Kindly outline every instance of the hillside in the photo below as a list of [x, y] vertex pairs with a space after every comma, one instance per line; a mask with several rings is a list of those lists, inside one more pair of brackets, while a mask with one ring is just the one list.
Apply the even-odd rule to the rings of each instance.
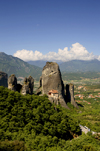
[[[48, 148], [52, 150], [51, 147], [55, 147], [64, 145], [65, 141], [74, 138], [74, 136], [76, 136], [80, 135], [80, 129], [77, 121], [66, 114], [60, 106], [55, 109], [54, 105], [52, 105], [46, 96], [27, 95], [25, 96], [22, 95], [17, 92], [15, 92], [1, 86], [0, 89], [0, 141], [0, 150], [4, 151], [8, 151], [7, 148], [7, 140], [10, 141], [14, 140], [14, 142], [17, 141], [16, 145], [18, 146], [18, 140], [21, 144], [20, 140], [24, 142], [27, 149], [27, 151], [47, 151]], [[20, 144], [21, 149], [18, 149], [18, 147], [11, 149], [11, 143], [9, 143], [9, 151], [25, 151], [22, 147]], [[6, 143], [5, 145], [3, 144]]]
[[34, 61], [28, 61], [29, 64], [37, 66], [41, 68], [43, 68], [45, 66], [46, 62], [46, 61], [41, 60], [38, 60]]
[[[94, 85], [84, 85], [80, 90], [78, 89], [80, 85], [75, 85], [75, 99], [79, 106], [79, 109], [74, 108], [69, 102], [68, 105], [71, 110], [68, 110], [50, 103], [50, 102], [46, 96], [28, 95], [24, 96], [17, 92], [15, 92], [1, 86], [0, 89], [0, 150], [5, 151], [62, 151], [100, 151], [100, 135], [98, 134], [94, 135], [90, 132], [100, 132], [100, 98], [99, 94], [100, 90], [100, 84]], [[88, 127], [91, 131], [85, 134], [84, 132], [80, 136], [80, 131], [79, 124], [83, 125]], [[80, 94], [83, 98], [83, 99], [79, 97]], [[86, 88], [86, 91], [83, 89]]]
[[41, 75], [42, 69], [39, 67], [32, 65], [31, 65], [26, 62], [25, 62], [22, 60], [18, 58], [14, 57], [10, 55], [8, 55], [2, 52], [0, 52], [0, 71], [6, 72], [8, 75], [9, 76], [12, 74], [14, 74], [18, 77], [25, 77], [31, 75], [34, 79], [38, 80]]
[[[26, 62], [18, 58], [14, 57], [10, 55], [8, 55], [2, 52], [0, 52], [0, 71], [6, 72], [9, 75], [14, 74], [18, 77], [25, 77], [30, 75], [35, 78], [33, 79], [39, 80], [40, 75], [41, 77], [42, 69], [46, 63], [46, 61], [39, 60], [37, 61], [32, 61]], [[99, 78], [100, 66], [100, 61], [96, 60], [87, 61], [77, 60], [72, 60], [74, 61], [62, 62], [64, 63], [58, 62], [60, 69], [62, 73], [62, 76], [63, 80], [73, 80], [85, 78]]]
[[[41, 68], [43, 68], [45, 66], [46, 62], [49, 62], [47, 60], [43, 61], [45, 60], [38, 60], [34, 61], [28, 61], [29, 64], [37, 66]], [[63, 62], [61, 61], [53, 61], [55, 62], [59, 65]]]
[[[74, 60], [66, 62], [55, 61], [59, 64], [61, 72], [70, 72], [68, 73], [73, 72], [100, 72], [100, 67], [99, 69], [100, 65], [100, 61], [99, 61], [95, 59], [95, 60], [88, 61], [78, 60]], [[30, 61], [28, 62], [29, 64], [37, 66], [43, 68], [46, 63], [47, 62], [42, 60], [38, 60], [36, 61]]]
[[60, 66], [61, 71], [68, 72], [100, 72], [100, 67], [99, 69], [100, 65], [100, 61], [99, 61], [95, 59], [95, 60], [88, 61], [78, 60], [74, 60], [66, 62], [61, 63]]

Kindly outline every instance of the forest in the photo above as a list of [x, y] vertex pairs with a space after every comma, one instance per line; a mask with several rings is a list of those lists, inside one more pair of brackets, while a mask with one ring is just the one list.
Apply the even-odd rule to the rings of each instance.
[[[83, 133], [81, 133], [79, 125], [80, 123], [86, 124], [87, 120], [88, 119], [84, 119], [82, 123], [82, 122], [81, 118], [85, 115], [85, 111], [86, 111], [80, 104], [79, 109], [79, 110], [75, 108], [70, 104], [68, 104], [71, 110], [64, 109], [64, 108], [59, 105], [60, 106], [56, 106], [53, 104], [51, 104], [46, 95], [42, 96], [38, 96], [34, 94], [33, 95], [29, 95], [29, 94], [24, 96], [17, 92], [12, 91], [7, 88], [0, 86], [0, 150], [3, 151], [69, 151], [73, 150], [78, 151], [99, 151], [100, 149], [100, 136], [98, 135], [92, 135], [90, 131], [87, 135]], [[82, 113], [78, 114], [78, 113], [81, 109]], [[99, 124], [96, 122], [98, 124], [96, 129], [98, 130]], [[89, 126], [90, 121], [87, 124]], [[97, 105], [95, 105], [96, 107], [97, 109]]]

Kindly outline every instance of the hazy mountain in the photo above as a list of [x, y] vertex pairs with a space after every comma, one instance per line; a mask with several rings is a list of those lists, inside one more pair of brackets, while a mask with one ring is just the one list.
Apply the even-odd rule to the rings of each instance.
[[[66, 62], [59, 62], [61, 61], [57, 62], [59, 64], [60, 68], [61, 71], [68, 72], [100, 72], [100, 61], [99, 61], [95, 59], [95, 60], [88, 61], [78, 60], [74, 60]], [[46, 61], [39, 60], [37, 61], [30, 61], [27, 63], [34, 65], [39, 66], [37, 67], [42, 67], [43, 69], [44, 65], [45, 67]]]
[[[46, 64], [47, 61], [42, 60], [39, 60], [35, 61], [28, 61], [29, 64], [37, 66], [43, 68]], [[63, 62], [61, 61], [53, 61], [55, 62], [59, 63], [57, 64], [59, 65]]]
[[61, 71], [68, 72], [100, 72], [100, 61], [96, 60], [87, 61], [79, 60], [71, 60], [73, 61], [63, 62], [64, 63], [60, 64], [60, 67]]
[[43, 68], [46, 64], [47, 61], [38, 60], [36, 61], [28, 61], [29, 64], [37, 66]]
[[0, 71], [6, 72], [8, 75], [8, 76], [12, 74], [14, 74], [18, 77], [25, 77], [31, 75], [33, 78], [38, 79], [39, 79], [40, 75], [41, 77], [42, 72], [42, 68], [32, 65], [28, 64], [30, 63], [25, 62], [22, 60], [18, 58], [14, 57], [10, 55], [8, 55], [2, 52], [0, 52]]
[[[46, 63], [46, 61], [40, 61], [42, 60], [34, 61], [28, 63], [18, 58], [14, 57], [10, 55], [8, 55], [2, 52], [0, 52], [0, 71], [6, 72], [8, 75], [8, 76], [12, 74], [14, 74], [18, 77], [25, 77], [30, 75], [36, 79], [37, 80], [39, 80], [39, 76], [40, 77], [42, 73], [42, 69], [45, 65]], [[60, 69], [62, 73], [63, 78], [65, 78], [69, 76], [70, 77], [72, 76], [68, 73], [77, 73], [82, 72], [80, 73], [81, 75], [79, 76], [82, 76], [83, 72], [87, 72], [90, 77], [91, 73], [92, 73], [93, 77], [98, 76], [94, 75], [97, 73], [93, 73], [91, 72], [100, 72], [100, 61], [96, 60], [87, 61], [77, 60], [72, 60], [74, 61], [62, 62], [64, 63], [59, 62]], [[30, 65], [29, 63], [33, 64], [35, 65]], [[66, 76], [66, 72], [68, 74], [68, 75], [67, 74]], [[88, 76], [86, 75], [85, 75], [83, 76]], [[71, 78], [72, 80], [73, 78], [73, 77]], [[40, 66], [40, 67], [39, 67], [36, 66]], [[41, 67], [43, 67], [41, 68], [39, 68]], [[77, 75], [76, 76], [77, 78]]]

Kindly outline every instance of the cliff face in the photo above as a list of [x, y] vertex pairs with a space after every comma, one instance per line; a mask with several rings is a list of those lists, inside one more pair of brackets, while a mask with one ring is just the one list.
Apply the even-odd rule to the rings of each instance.
[[0, 86], [8, 87], [8, 75], [5, 73], [1, 71], [0, 72]]
[[16, 91], [17, 89], [17, 79], [15, 75], [13, 73], [10, 77], [9, 75], [8, 82], [8, 89], [10, 89]]
[[47, 62], [43, 69], [42, 74], [42, 88], [43, 94], [48, 94], [48, 92], [52, 89], [58, 90], [59, 94], [62, 94], [63, 89], [62, 84], [61, 74], [59, 68], [58, 64], [53, 62]]
[[30, 76], [29, 77], [24, 79], [24, 85], [23, 83], [21, 92], [23, 95], [28, 94], [33, 94], [34, 83], [34, 79]]
[[74, 85], [70, 83], [71, 84], [67, 84], [66, 87], [66, 97], [68, 98], [66, 98], [74, 107], [79, 108], [76, 102], [75, 103], [74, 94]]
[[29, 77], [24, 79], [24, 81], [23, 85], [19, 84], [17, 84], [17, 79], [15, 75], [13, 73], [8, 79], [8, 89], [9, 89], [20, 92], [24, 95], [27, 94], [33, 94], [34, 83], [34, 79], [30, 76]]
[[[57, 96], [58, 94], [58, 98], [56, 97], [56, 101], [58, 99], [59, 105], [60, 103], [63, 107], [68, 108], [68, 107], [65, 102], [64, 97], [64, 85], [62, 79], [60, 70], [58, 64], [54, 62], [47, 62], [43, 69], [42, 74], [42, 94], [47, 94], [49, 97], [49, 91], [52, 90], [57, 90], [55, 91], [59, 93], [57, 94], [52, 94], [52, 97], [53, 95], [55, 96], [55, 95]], [[51, 100], [51, 96], [50, 99]], [[53, 96], [52, 99], [53, 98], [54, 98]]]

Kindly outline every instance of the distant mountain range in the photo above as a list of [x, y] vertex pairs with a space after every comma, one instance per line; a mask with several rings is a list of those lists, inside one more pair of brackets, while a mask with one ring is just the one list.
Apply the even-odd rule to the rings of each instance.
[[[28, 61], [29, 64], [37, 66], [41, 68], [43, 68], [46, 64], [47, 61], [39, 60], [35, 61]], [[63, 61], [57, 61], [57, 62], [59, 66], [62, 62]]]
[[35, 61], [28, 61], [29, 64], [37, 66], [41, 68], [43, 68], [45, 65], [47, 61], [39, 60]]
[[0, 52], [0, 71], [6, 72], [8, 75], [9, 77], [11, 74], [15, 74], [17, 78], [18, 77], [26, 77], [30, 75], [37, 80], [41, 76], [42, 72], [42, 68], [32, 65], [31, 65], [28, 63], [18, 58], [14, 57], [10, 55], [8, 55], [2, 52]]
[[[64, 62], [60, 62], [58, 63], [60, 68], [61, 72], [69, 72], [67, 73], [74, 72], [100, 72], [100, 61], [96, 60], [87, 61], [79, 60], [71, 60], [73, 61]], [[33, 61], [27, 62], [33, 65], [35, 65], [43, 68], [43, 67], [46, 63], [46, 61], [43, 61], [39, 60], [37, 61]]]
[[[6, 72], [8, 75], [9, 77], [11, 74], [15, 74], [18, 77], [26, 77], [30, 75], [35, 79], [38, 80], [42, 73], [42, 68], [45, 66], [46, 62], [47, 61], [42, 61], [40, 60], [36, 61], [32, 61], [26, 62], [18, 58], [14, 57], [10, 55], [8, 55], [2, 52], [0, 52], [0, 71]], [[100, 61], [96, 60], [87, 61], [77, 60], [72, 60], [74, 61], [62, 62], [58, 62], [58, 63], [60, 67], [60, 69], [62, 73], [63, 78], [66, 78], [66, 73], [71, 77], [69, 73], [79, 73], [79, 72], [83, 73], [87, 72], [87, 76], [88, 75], [88, 72], [100, 72]], [[90, 76], [92, 74], [90, 73], [89, 73]]]
[[61, 71], [68, 72], [100, 72], [100, 61], [99, 61], [95, 59], [95, 60], [88, 61], [78, 60], [74, 60], [66, 62], [61, 63], [60, 66]]

